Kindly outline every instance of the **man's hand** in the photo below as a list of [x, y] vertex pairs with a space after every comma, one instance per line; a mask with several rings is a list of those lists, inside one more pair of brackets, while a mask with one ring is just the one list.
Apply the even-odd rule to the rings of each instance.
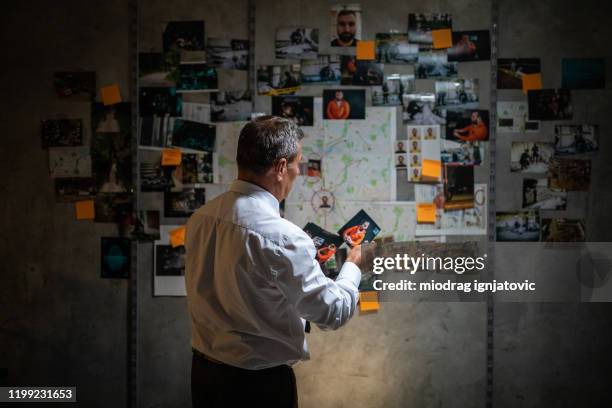
[[362, 263], [365, 261], [364, 256], [364, 252], [369, 252], [367, 253], [365, 258], [369, 258], [367, 255], [373, 253], [373, 251], [376, 247], [376, 242], [368, 243], [366, 240], [362, 248], [362, 245], [358, 245], [349, 250], [346, 261], [351, 262], [355, 264], [361, 268]]

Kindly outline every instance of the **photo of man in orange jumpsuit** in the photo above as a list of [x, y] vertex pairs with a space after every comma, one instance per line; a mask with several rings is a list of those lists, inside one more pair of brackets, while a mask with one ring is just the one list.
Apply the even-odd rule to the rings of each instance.
[[324, 263], [328, 261], [336, 252], [337, 248], [335, 244], [330, 244], [326, 246], [323, 246], [317, 250], [317, 258], [319, 262], [320, 263]]
[[472, 111], [470, 118], [471, 123], [463, 128], [453, 130], [453, 136], [463, 141], [482, 141], [487, 140], [488, 136], [488, 127], [478, 111]]
[[371, 217], [362, 209], [337, 232], [350, 247], [351, 247], [372, 241], [381, 230]]
[[348, 119], [350, 112], [350, 104], [344, 99], [344, 95], [342, 91], [338, 90], [335, 93], [335, 98], [328, 103], [326, 109], [326, 119]]

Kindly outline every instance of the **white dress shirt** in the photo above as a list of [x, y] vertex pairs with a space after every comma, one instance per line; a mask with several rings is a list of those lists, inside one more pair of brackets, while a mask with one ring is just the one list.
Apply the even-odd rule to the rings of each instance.
[[358, 288], [362, 273], [354, 263], [345, 262], [335, 281], [325, 277], [315, 257], [315, 248], [311, 238], [299, 227], [279, 216], [279, 201], [268, 191], [252, 183], [236, 180], [227, 192], [211, 201], [194, 213], [188, 221], [186, 229], [186, 267], [185, 276], [188, 308], [192, 319], [192, 347], [210, 357], [230, 365], [248, 369], [259, 369], [286, 364], [290, 365], [309, 358], [304, 331], [305, 318], [323, 329], [336, 329], [348, 322], [355, 310], [359, 295]]

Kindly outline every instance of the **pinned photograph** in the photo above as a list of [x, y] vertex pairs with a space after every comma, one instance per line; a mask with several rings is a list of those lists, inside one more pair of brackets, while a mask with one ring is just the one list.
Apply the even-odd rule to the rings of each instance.
[[132, 218], [133, 208], [132, 195], [129, 193], [98, 193], [95, 198], [94, 204], [95, 208], [95, 222], [102, 223], [113, 223], [123, 225], [129, 222]]
[[48, 149], [49, 169], [51, 178], [80, 178], [92, 176], [92, 159], [89, 147], [55, 147]]
[[179, 66], [179, 74], [177, 86], [177, 92], [181, 93], [206, 91], [215, 90], [218, 86], [218, 82], [217, 73], [214, 67], [204, 62], [182, 62]]
[[460, 165], [475, 166], [483, 164], [485, 154], [484, 149], [484, 143], [476, 141], [477, 142], [458, 142], [450, 140], [441, 140], [441, 160], [443, 164], [452, 165]]
[[299, 126], [313, 126], [313, 97], [305, 96], [291, 96], [284, 95], [282, 96], [272, 96], [272, 115], [290, 119]]
[[491, 44], [489, 30], [479, 30], [477, 31], [455, 31], [452, 33], [453, 47], [448, 50], [448, 61], [456, 61], [460, 62], [479, 61], [490, 60], [491, 50]]
[[139, 117], [140, 137], [139, 145], [141, 146], [162, 148], [170, 146], [170, 142], [169, 142], [174, 124], [175, 118], [169, 117], [162, 117], [156, 116], [154, 117]]
[[317, 58], [319, 47], [319, 31], [317, 28], [299, 27], [282, 27], [277, 29], [276, 34], [275, 48], [276, 54], [276, 58], [281, 59], [302, 59], [304, 60]]
[[95, 133], [116, 133], [131, 134], [131, 103], [127, 102], [120, 103], [108, 106], [104, 106], [103, 103], [92, 103], [91, 108], [92, 131]]
[[365, 119], [365, 90], [333, 89], [323, 90], [323, 118], [330, 120], [359, 119]]
[[449, 62], [448, 59], [447, 53], [443, 51], [432, 51], [430, 52], [420, 52], [418, 58], [415, 68], [415, 74], [417, 79], [426, 79], [433, 78], [437, 79], [454, 78], [458, 76], [458, 62]]
[[293, 64], [291, 65], [279, 65], [259, 66], [257, 73], [257, 83], [258, 95], [271, 95], [292, 94], [299, 90], [301, 82], [300, 64]]
[[249, 61], [249, 45], [248, 40], [213, 38], [208, 38], [207, 41], [206, 51], [208, 62], [217, 68], [248, 71]]
[[408, 43], [408, 37], [407, 33], [377, 33], [375, 37], [376, 39], [376, 62], [386, 64], [415, 64], [417, 61], [419, 50], [419, 45]]
[[571, 89], [604, 89], [606, 86], [606, 62], [604, 58], [562, 58], [562, 88]]
[[408, 141], [404, 140], [397, 140], [395, 144], [395, 152], [396, 154], [401, 153], [406, 153], [406, 148], [405, 143], [409, 143]]
[[573, 108], [569, 89], [544, 89], [542, 90], [532, 90], [528, 91], [529, 114], [529, 120], [560, 120], [571, 119], [573, 114]]
[[373, 61], [365, 60], [358, 60], [353, 56], [343, 55], [341, 58], [341, 85], [357, 85], [362, 86], [379, 85], [383, 85], [383, 66]]
[[172, 87], [176, 85], [179, 77], [179, 73], [178, 69], [180, 61], [180, 55], [175, 53], [138, 53], [139, 61], [138, 65], [139, 73], [139, 87]]
[[486, 110], [446, 110], [446, 139], [461, 142], [480, 142], [489, 140], [489, 112]]
[[409, 152], [412, 153], [421, 153], [420, 140], [411, 140], [408, 142], [409, 148]]
[[351, 248], [355, 246], [360, 245], [366, 242], [371, 242], [380, 233], [381, 229], [376, 223], [364, 210], [360, 210], [357, 214], [348, 221], [344, 226], [339, 229], [338, 233], [347, 244]]
[[171, 218], [186, 218], [190, 216], [198, 209], [205, 204], [205, 188], [188, 188], [178, 192], [164, 192], [164, 217]]
[[[407, 169], [407, 154], [405, 153], [396, 154], [398, 153], [395, 154], [395, 168], [398, 169]], [[417, 162], [418, 160], [418, 156], [416, 156], [417, 158]]]
[[[184, 276], [185, 272], [185, 247], [183, 246], [172, 247], [171, 245], [163, 245], [155, 244], [155, 272], [156, 276]], [[156, 293], [157, 296], [160, 293]]]
[[183, 102], [182, 107], [182, 118], [193, 121], [203, 123], [210, 123], [211, 119], [210, 112], [211, 108], [209, 103]]
[[181, 116], [181, 107], [182, 101], [175, 88], [161, 87], [141, 87], [139, 97], [139, 109], [141, 117], [166, 116], [176, 117]]
[[101, 237], [101, 278], [120, 279], [128, 279], [131, 267], [131, 259], [130, 255], [131, 249], [131, 243], [130, 239], [110, 237]]
[[137, 211], [137, 213], [130, 234], [131, 238], [140, 241], [154, 241], [160, 239], [160, 212], [155, 210], [146, 210], [142, 211]]
[[408, 17], [408, 38], [410, 42], [419, 44], [422, 49], [431, 49], [433, 46], [432, 30], [447, 29], [452, 29], [452, 18], [450, 14], [442, 13], [414, 14], [412, 12]]
[[161, 166], [161, 152], [157, 151], [140, 151], [140, 173], [141, 191], [145, 192], [166, 191], [170, 190], [174, 185], [171, 175], [171, 168]]
[[590, 187], [591, 169], [591, 160], [559, 158], [555, 158], [550, 162], [548, 174], [549, 186], [552, 188], [564, 189], [568, 191], [588, 191]]
[[91, 177], [84, 178], [78, 177], [80, 178], [69, 177], [71, 178], [55, 178], [54, 181], [56, 200], [59, 202], [73, 202], [82, 200], [87, 198], [91, 198], [96, 194], [94, 181]]
[[80, 72], [58, 72], [54, 73], [54, 87], [57, 96], [61, 98], [68, 98], [78, 100], [87, 100], [94, 101], [96, 96], [96, 72], [82, 71]]
[[511, 172], [518, 172], [539, 174], [543, 174], [547, 173], [551, 161], [554, 155], [554, 147], [552, 143], [538, 142], [512, 142], [511, 151]]
[[81, 119], [57, 119], [55, 120], [43, 120], [41, 123], [41, 140], [43, 148], [54, 147], [77, 146], [83, 146], [83, 127]]
[[445, 123], [445, 119], [435, 107], [435, 94], [431, 93], [418, 93], [414, 94], [406, 94], [402, 95], [403, 101], [403, 109], [402, 114], [403, 122], [413, 125], [439, 125]]
[[421, 179], [421, 171], [420, 167], [411, 167], [408, 172], [408, 178], [410, 182], [419, 182]]
[[189, 185], [213, 183], [214, 176], [213, 163], [213, 156], [212, 152], [204, 152], [202, 153], [183, 153], [181, 162], [182, 182], [183, 185]]
[[474, 166], [443, 166], [444, 180], [444, 210], [452, 210], [470, 208], [474, 207]]
[[542, 227], [541, 240], [544, 242], [586, 242], [586, 236], [585, 223], [583, 219], [555, 218], [542, 218]]
[[132, 186], [131, 151], [131, 138], [129, 133], [114, 133], [110, 134], [100, 133], [94, 133], [92, 137], [92, 146], [91, 150], [92, 166], [92, 171], [98, 192], [108, 193], [129, 192]]
[[361, 38], [362, 22], [361, 6], [358, 4], [350, 4], [346, 5], [336, 5], [331, 8], [330, 15], [330, 19], [331, 47], [355, 47], [357, 43]]
[[171, 146], [185, 148], [194, 150], [212, 152], [215, 146], [216, 132], [216, 126], [182, 119], [176, 119], [173, 123], [173, 127], [171, 136], [169, 140]]
[[315, 224], [309, 222], [303, 229], [312, 239], [314, 245], [316, 250], [316, 258], [319, 263], [324, 264], [332, 258], [344, 241], [340, 236], [327, 231]]
[[322, 161], [319, 159], [309, 159], [307, 163], [307, 166], [305, 174], [309, 177], [319, 178], [321, 177], [322, 167]]
[[410, 153], [409, 155], [410, 159], [410, 166], [420, 168], [422, 163], [421, 162], [421, 156], [418, 151], [414, 153]]
[[540, 128], [540, 122], [535, 120], [528, 120], [528, 104], [525, 102], [514, 102], [504, 101], [502, 102], [497, 102], [497, 115], [498, 119], [497, 126], [498, 133], [519, 133], [538, 132]]
[[323, 191], [323, 192], [319, 191], [314, 197], [313, 195], [313, 202], [316, 197], [318, 199], [317, 204], [319, 209], [332, 210], [335, 204], [335, 198], [331, 195], [327, 195], [327, 192]]
[[371, 86], [372, 102], [372, 106], [398, 106], [403, 104], [403, 94], [409, 94], [415, 92], [415, 82], [414, 75], [408, 74], [389, 74], [384, 80], [381, 86]]
[[523, 89], [523, 75], [528, 74], [536, 74], [541, 73], [541, 62], [539, 58], [500, 58], [498, 61], [498, 72], [497, 85], [498, 89]]
[[540, 232], [541, 228], [540, 219], [538, 211], [533, 210], [529, 211], [509, 212], [496, 212], [496, 241], [501, 242], [536, 242], [540, 240]]
[[252, 110], [251, 97], [250, 91], [220, 91], [211, 95], [211, 110], [210, 114], [212, 122], [221, 122], [244, 121], [250, 120]]
[[555, 125], [555, 153], [558, 155], [570, 155], [588, 153], [597, 151], [599, 149], [598, 136], [598, 126], [594, 125]]
[[436, 106], [445, 107], [450, 107], [454, 109], [475, 109], [478, 107], [479, 97], [479, 86], [478, 79], [454, 79], [456, 80], [439, 81], [435, 81]]
[[526, 209], [557, 210], [565, 210], [567, 203], [567, 192], [562, 189], [555, 189], [548, 187], [548, 179], [535, 179], [527, 178], [523, 180], [523, 194], [522, 207]]
[[182, 50], [187, 51], [199, 51], [204, 50], [205, 26], [203, 21], [178, 21], [167, 23], [163, 33], [163, 48], [164, 52], [174, 51], [178, 52]]
[[336, 55], [319, 55], [316, 59], [310, 60], [305, 60], [301, 61], [301, 72], [302, 82], [304, 85], [313, 84], [339, 84], [341, 79], [340, 56]]

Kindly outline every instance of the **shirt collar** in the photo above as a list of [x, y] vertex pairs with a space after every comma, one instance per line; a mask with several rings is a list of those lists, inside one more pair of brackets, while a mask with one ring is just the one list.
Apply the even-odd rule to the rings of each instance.
[[280, 215], [279, 206], [279, 202], [275, 196], [268, 191], [261, 187], [252, 183], [243, 180], [235, 179], [231, 185], [229, 190], [237, 193], [250, 196], [254, 198], [259, 199], [265, 202], [275, 213], [275, 214]]

